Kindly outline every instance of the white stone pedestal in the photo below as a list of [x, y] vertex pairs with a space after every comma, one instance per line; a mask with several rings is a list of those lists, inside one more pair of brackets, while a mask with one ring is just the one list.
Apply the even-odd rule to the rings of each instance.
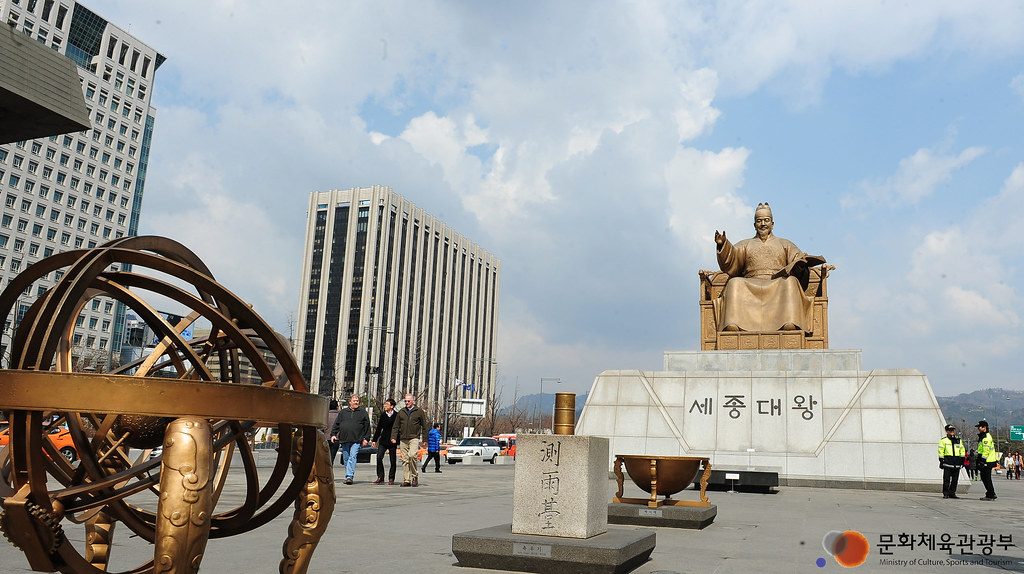
[[589, 538], [607, 531], [609, 442], [607, 438], [575, 435], [518, 435], [515, 471], [512, 533], [575, 538]]
[[861, 371], [860, 350], [810, 350], [778, 351], [732, 351], [665, 352], [665, 371], [605, 371], [596, 378], [576, 428], [579, 434], [608, 437], [613, 453], [677, 456], [708, 456], [715, 468], [778, 468], [780, 484], [929, 491], [941, 488], [941, 473], [936, 467], [936, 450], [945, 422], [925, 374], [913, 369]]

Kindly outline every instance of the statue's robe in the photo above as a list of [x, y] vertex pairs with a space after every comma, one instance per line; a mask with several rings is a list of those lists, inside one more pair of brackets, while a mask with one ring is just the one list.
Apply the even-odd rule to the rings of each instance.
[[718, 330], [777, 331], [789, 323], [808, 333], [813, 332], [812, 297], [803, 292], [807, 282], [808, 266], [824, 263], [824, 258], [806, 255], [790, 241], [770, 235], [764, 242], [756, 236], [733, 245], [727, 239], [718, 251], [718, 259], [721, 270], [730, 276], [720, 298], [713, 301]]

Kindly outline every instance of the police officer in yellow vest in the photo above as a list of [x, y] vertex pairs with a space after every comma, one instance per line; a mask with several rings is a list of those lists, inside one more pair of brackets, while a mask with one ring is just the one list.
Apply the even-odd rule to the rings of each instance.
[[945, 426], [946, 436], [940, 440], [938, 446], [939, 466], [943, 471], [943, 498], [957, 498], [956, 492], [959, 474], [964, 462], [965, 450], [961, 439], [955, 436], [955, 427], [951, 424]]
[[986, 420], [981, 420], [976, 426], [979, 432], [978, 437], [978, 464], [982, 482], [986, 489], [985, 496], [980, 500], [996, 500], [996, 496], [992, 482], [992, 470], [998, 460], [998, 456], [992, 436], [988, 431], [989, 426]]

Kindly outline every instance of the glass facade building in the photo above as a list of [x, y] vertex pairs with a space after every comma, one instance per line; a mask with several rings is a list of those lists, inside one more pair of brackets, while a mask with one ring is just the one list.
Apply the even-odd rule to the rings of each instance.
[[[0, 218], [0, 281], [5, 287], [13, 277], [37, 260], [55, 253], [100, 245], [112, 239], [137, 234], [155, 113], [151, 101], [156, 71], [166, 58], [133, 36], [77, 2], [65, 0], [0, 0], [0, 19], [14, 29], [68, 57], [76, 63], [92, 125], [90, 130], [0, 146], [0, 196], [4, 201]], [[124, 310], [122, 304], [106, 299], [94, 299], [88, 303], [77, 320], [72, 351], [81, 361], [79, 368], [103, 370], [118, 353], [124, 334]], [[13, 329], [33, 300], [60, 279], [59, 271], [45, 276], [27, 289], [16, 307], [16, 315], [3, 326], [2, 351], [5, 356]]]
[[304, 375], [315, 392], [343, 401], [352, 392], [368, 397], [376, 408], [385, 398], [398, 398], [408, 392], [415, 394], [431, 416], [438, 414], [447, 398], [493, 398], [497, 369], [496, 332], [501, 261], [389, 188], [375, 187], [311, 193], [294, 346]]

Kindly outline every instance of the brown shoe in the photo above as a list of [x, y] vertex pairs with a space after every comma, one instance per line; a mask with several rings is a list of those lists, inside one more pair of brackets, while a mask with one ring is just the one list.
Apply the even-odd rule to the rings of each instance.
[[411, 486], [416, 487], [418, 486], [418, 479], [414, 477], [412, 480]]
[[403, 482], [401, 485], [401, 487], [408, 487], [412, 486], [410, 482]]
[[389, 479], [388, 483], [389, 485], [393, 485], [394, 484], [394, 480], [393, 479]]
[[372, 483], [375, 484], [382, 484], [384, 480], [384, 479], [379, 477]]

